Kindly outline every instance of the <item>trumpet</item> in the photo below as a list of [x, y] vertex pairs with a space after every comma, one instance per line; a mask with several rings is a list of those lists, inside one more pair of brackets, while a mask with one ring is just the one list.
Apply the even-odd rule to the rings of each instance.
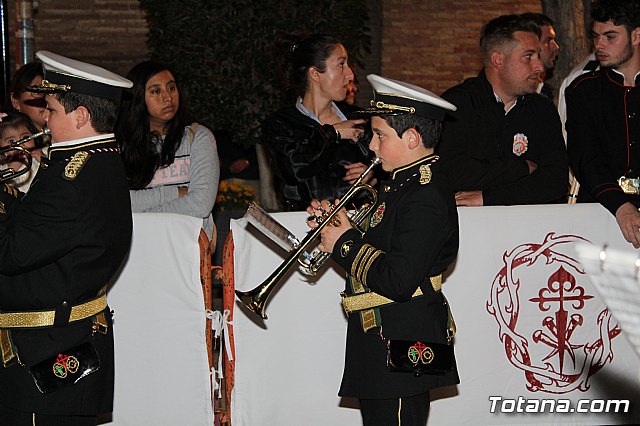
[[363, 207], [350, 218], [351, 224], [357, 227], [368, 215], [377, 202], [377, 192], [369, 185], [361, 183], [364, 177], [376, 166], [380, 163], [380, 159], [375, 158], [365, 171], [360, 175], [335, 207], [324, 216], [318, 226], [307, 234], [305, 238], [291, 251], [285, 260], [263, 283], [251, 290], [244, 292], [238, 290], [234, 291], [239, 300], [251, 311], [263, 319], [267, 319], [265, 309], [268, 298], [277, 285], [292, 266], [298, 262], [309, 271], [308, 275], [314, 275], [319, 268], [323, 266], [330, 257], [330, 253], [322, 253], [316, 247], [311, 256], [307, 251], [318, 238], [325, 227], [330, 225], [340, 210], [350, 203], [363, 191], [368, 192], [371, 198], [371, 202], [367, 206]]
[[[32, 163], [32, 156], [30, 152], [21, 146], [22, 145], [27, 142], [50, 134], [50, 130], [46, 128], [41, 131], [30, 136], [25, 137], [13, 142], [9, 145], [0, 149], [0, 162], [6, 162], [10, 157], [18, 156], [25, 160], [22, 167], [17, 170], [14, 170], [8, 167], [0, 168], [0, 183], [9, 180], [13, 179], [26, 173], [31, 169]], [[15, 153], [12, 155], [7, 155], [11, 152]]]

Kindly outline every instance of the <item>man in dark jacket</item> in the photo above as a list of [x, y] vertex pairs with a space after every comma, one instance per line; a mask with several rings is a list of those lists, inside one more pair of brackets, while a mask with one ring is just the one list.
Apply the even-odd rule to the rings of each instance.
[[477, 77], [469, 79], [444, 93], [443, 97], [457, 106], [457, 111], [445, 122], [441, 141], [437, 151], [456, 196], [457, 204], [466, 206], [532, 204], [552, 202], [567, 193], [568, 165], [558, 113], [551, 101], [536, 93], [544, 67], [539, 56], [539, 27], [532, 21], [517, 15], [506, 15], [494, 19], [484, 27], [481, 42], [484, 68]]
[[[383, 425], [424, 426], [429, 412], [429, 393], [431, 389], [459, 383], [452, 347], [453, 326], [447, 302], [442, 293], [442, 274], [455, 259], [458, 248], [458, 218], [453, 195], [439, 169], [438, 158], [433, 152], [441, 130], [441, 123], [447, 111], [455, 110], [454, 106], [424, 89], [371, 74], [369, 79], [376, 93], [376, 109], [371, 111], [373, 135], [370, 146], [391, 178], [381, 181], [380, 195], [365, 225], [365, 232], [352, 228], [343, 211], [338, 212], [339, 224], [322, 229], [321, 250], [332, 253], [332, 258], [348, 273], [343, 305], [348, 314], [348, 324], [345, 367], [339, 395], [359, 398], [365, 426]], [[307, 212], [314, 214], [330, 208], [330, 202], [314, 200]], [[392, 351], [405, 357], [387, 357], [388, 341]]]
[[132, 85], [130, 81], [100, 68], [43, 51], [37, 53], [45, 68], [45, 82], [29, 89], [47, 92], [45, 118], [51, 131], [52, 145], [26, 195], [3, 183], [0, 192], [0, 344], [3, 364], [0, 368], [0, 424], [16, 426], [27, 425], [96, 425], [98, 414], [112, 411], [114, 362], [112, 321], [104, 292], [129, 250], [132, 228], [132, 218], [127, 180], [112, 130], [117, 114], [121, 90]]
[[593, 20], [592, 32], [596, 57], [600, 64], [600, 69], [583, 75], [575, 79], [565, 92], [567, 108], [567, 146], [572, 169], [580, 184], [578, 202], [597, 201], [613, 214], [626, 240], [637, 249], [640, 245], [640, 157], [640, 0], [601, 0], [593, 4], [591, 15]]

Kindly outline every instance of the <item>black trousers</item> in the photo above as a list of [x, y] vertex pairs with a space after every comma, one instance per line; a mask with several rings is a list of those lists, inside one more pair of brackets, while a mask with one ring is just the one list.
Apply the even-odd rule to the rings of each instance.
[[23, 426], [95, 426], [97, 423], [97, 416], [61, 416], [32, 413], [17, 411], [4, 407], [0, 405], [0, 425]]
[[425, 426], [427, 421], [430, 405], [430, 397], [429, 392], [413, 396], [391, 399], [360, 399], [360, 407], [364, 426]]

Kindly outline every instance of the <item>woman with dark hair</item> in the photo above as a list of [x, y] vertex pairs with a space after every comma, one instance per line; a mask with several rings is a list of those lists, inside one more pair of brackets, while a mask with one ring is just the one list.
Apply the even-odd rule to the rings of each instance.
[[44, 94], [30, 92], [26, 90], [27, 87], [41, 84], [44, 76], [41, 62], [32, 62], [22, 66], [16, 72], [9, 86], [9, 94], [10, 104], [7, 105], [7, 110], [11, 112], [21, 112], [27, 115], [39, 131], [47, 126], [44, 119], [44, 113], [46, 105], [44, 98]]
[[213, 229], [212, 211], [217, 192], [219, 176], [219, 163], [214, 136], [205, 126], [188, 122], [186, 101], [173, 72], [165, 65], [152, 61], [145, 61], [135, 65], [126, 77], [135, 84], [130, 92], [124, 97], [116, 126], [116, 135], [121, 144], [121, 152], [129, 182], [133, 212], [161, 212], [182, 214], [203, 218], [203, 227], [211, 239]]
[[279, 42], [278, 69], [281, 75], [284, 89], [297, 99], [295, 104], [275, 112], [265, 120], [262, 129], [264, 142], [276, 164], [277, 171], [282, 181], [282, 194], [286, 210], [305, 210], [311, 199], [325, 199], [334, 200], [341, 197], [371, 162], [363, 119], [348, 120], [334, 102], [344, 100], [349, 83], [354, 77], [348, 62], [347, 51], [340, 41], [329, 35], [315, 34], [301, 40], [283, 39]]

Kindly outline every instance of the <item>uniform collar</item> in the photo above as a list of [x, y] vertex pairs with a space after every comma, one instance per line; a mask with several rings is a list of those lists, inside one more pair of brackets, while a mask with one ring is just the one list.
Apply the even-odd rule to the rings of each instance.
[[417, 171], [421, 165], [429, 165], [435, 163], [439, 158], [435, 153], [430, 155], [422, 158], [405, 166], [400, 167], [396, 169], [391, 172], [391, 179], [394, 181], [403, 179], [408, 177], [417, 172]]
[[519, 103], [525, 103], [529, 99], [530, 95], [522, 95], [518, 96], [508, 111], [504, 111], [504, 102], [494, 91], [490, 81], [487, 79], [486, 74], [483, 68], [478, 75], [478, 79], [481, 81], [485, 91], [495, 100], [495, 105], [499, 107], [503, 114], [506, 115]]
[[99, 152], [104, 150], [113, 151], [117, 151], [117, 144], [114, 134], [110, 133], [86, 138], [52, 144], [48, 151], [47, 158], [53, 160], [68, 157], [78, 151], [83, 150], [94, 152]]
[[[622, 73], [617, 70], [613, 68], [607, 68], [608, 71], [610, 70], [611, 72], [607, 72], [611, 80], [612, 80], [619, 84], [624, 85], [624, 81], [625, 77]], [[634, 78], [635, 84], [637, 87], [640, 83], [640, 71], [639, 71], [635, 74]]]

